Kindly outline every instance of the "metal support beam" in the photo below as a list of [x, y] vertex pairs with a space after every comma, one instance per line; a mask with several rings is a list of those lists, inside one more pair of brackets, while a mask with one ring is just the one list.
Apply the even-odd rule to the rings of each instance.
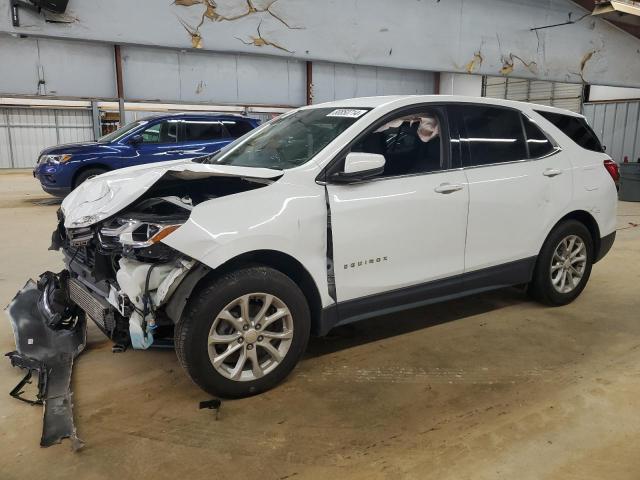
[[13, 149], [13, 144], [12, 140], [11, 127], [9, 121], [8, 109], [3, 109], [0, 109], [0, 113], [3, 113], [4, 110], [5, 123], [7, 130], [7, 137], [9, 149], [10, 163], [11, 168], [16, 168]]
[[114, 45], [114, 54], [116, 77], [117, 94], [119, 105], [120, 127], [124, 126], [125, 122], [124, 90], [122, 67], [122, 61], [121, 50], [120, 45]]
[[117, 94], [117, 98], [124, 98], [124, 90], [122, 68], [122, 63], [121, 50], [120, 45], [114, 45], [114, 55], [116, 76]]
[[53, 110], [54, 122], [55, 126], [56, 138], [56, 144], [60, 144], [62, 143], [60, 137], [59, 123], [58, 114], [59, 110]]
[[118, 104], [119, 102], [119, 123], [120, 127], [124, 126], [125, 124], [125, 102], [123, 98], [120, 98]]
[[310, 106], [313, 102], [313, 65], [311, 61], [306, 61], [306, 104]]
[[94, 136], [94, 140], [98, 140], [102, 135], [101, 123], [101, 119], [99, 110], [98, 106], [98, 102], [92, 100], [91, 104], [92, 116], [92, 120]]

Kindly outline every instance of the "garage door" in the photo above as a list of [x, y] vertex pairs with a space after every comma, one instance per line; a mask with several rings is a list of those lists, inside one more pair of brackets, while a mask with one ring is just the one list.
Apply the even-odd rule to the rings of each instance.
[[83, 109], [49, 109], [0, 107], [0, 168], [30, 168], [34, 166], [42, 149], [59, 144], [94, 140], [93, 125], [91, 111]]
[[625, 161], [632, 162], [640, 162], [640, 102], [635, 101], [617, 102], [593, 103], [584, 105], [584, 114], [598, 136], [600, 140], [614, 160], [620, 163]]
[[582, 108], [583, 88], [582, 84], [575, 84], [500, 77], [484, 77], [483, 79], [483, 96], [488, 97], [522, 101], [558, 107], [580, 113]]

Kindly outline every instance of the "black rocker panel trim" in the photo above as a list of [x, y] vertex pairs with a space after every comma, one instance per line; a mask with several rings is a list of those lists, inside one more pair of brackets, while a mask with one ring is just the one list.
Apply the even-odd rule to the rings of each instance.
[[314, 330], [316, 335], [325, 335], [334, 327], [381, 315], [448, 300], [498, 288], [527, 283], [531, 281], [537, 257], [533, 257], [458, 275], [417, 285], [337, 303], [323, 309], [320, 321]]

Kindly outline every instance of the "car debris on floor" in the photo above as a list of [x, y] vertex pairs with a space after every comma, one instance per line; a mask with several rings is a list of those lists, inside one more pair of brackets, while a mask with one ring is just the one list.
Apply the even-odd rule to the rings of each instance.
[[[43, 405], [44, 409], [42, 434], [40, 445], [46, 447], [60, 443], [63, 438], [70, 438], [74, 452], [82, 447], [83, 443], [77, 435], [73, 417], [72, 393], [70, 387], [72, 369], [75, 358], [83, 351], [86, 344], [86, 322], [84, 314], [77, 310], [68, 306], [68, 302], [61, 301], [66, 294], [66, 282], [51, 272], [45, 272], [37, 283], [30, 279], [6, 308], [14, 334], [16, 347], [15, 351], [7, 353], [12, 365], [27, 371], [26, 375], [12, 391], [11, 396], [34, 405]], [[35, 401], [24, 397], [23, 387], [30, 383], [37, 376], [37, 392]]]

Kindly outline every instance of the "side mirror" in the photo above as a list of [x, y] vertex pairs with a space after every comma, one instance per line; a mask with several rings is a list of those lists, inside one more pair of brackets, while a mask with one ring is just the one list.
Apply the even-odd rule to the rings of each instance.
[[386, 160], [383, 155], [370, 153], [358, 152], [352, 152], [347, 155], [345, 159], [343, 171], [333, 174], [329, 179], [335, 183], [351, 183], [373, 177], [383, 173]]
[[142, 135], [141, 134], [138, 134], [134, 135], [130, 138], [128, 143], [133, 146], [137, 146], [143, 143], [144, 139]]

